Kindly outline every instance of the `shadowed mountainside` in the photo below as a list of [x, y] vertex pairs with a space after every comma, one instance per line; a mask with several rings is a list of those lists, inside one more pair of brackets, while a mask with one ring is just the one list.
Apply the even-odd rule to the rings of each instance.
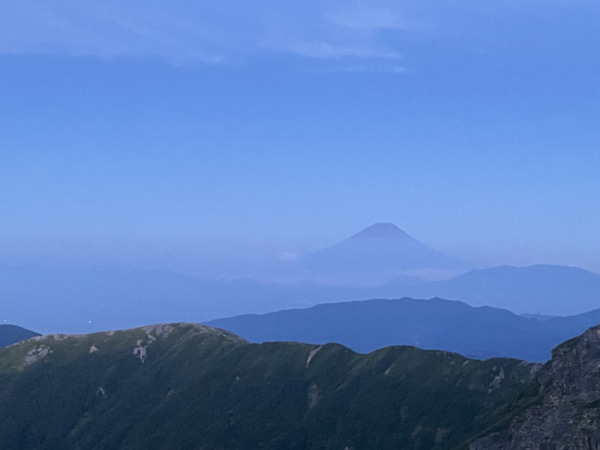
[[496, 421], [503, 406], [513, 401], [529, 383], [537, 366], [511, 359], [470, 360], [453, 353], [420, 350], [412, 347], [390, 347], [363, 356], [335, 343], [323, 346], [295, 343], [250, 344], [225, 331], [194, 324], [168, 324], [123, 331], [74, 336], [54, 335], [34, 338], [0, 350], [0, 413], [4, 419], [0, 432], [0, 447], [36, 449], [61, 448], [101, 449], [110, 448], [151, 449], [199, 448], [204, 449], [310, 449], [381, 448], [444, 449], [456, 446]]
[[8, 346], [35, 336], [38, 336], [39, 334], [29, 330], [13, 325], [6, 325], [2, 324], [4, 325], [0, 325], [0, 348]]
[[420, 350], [413, 347], [388, 347], [363, 356], [337, 344], [317, 345], [287, 342], [251, 344], [226, 331], [195, 324], [163, 324], [129, 330], [81, 335], [52, 335], [33, 338], [0, 350], [0, 413], [4, 419], [0, 433], [0, 448], [55, 449], [103, 449], [110, 448], [155, 449], [191, 448], [208, 449], [318, 449], [369, 448], [388, 449], [555, 450], [567, 448], [597, 450], [600, 439], [600, 327], [596, 327], [554, 349], [551, 360], [543, 365], [509, 359], [471, 360], [450, 352]]

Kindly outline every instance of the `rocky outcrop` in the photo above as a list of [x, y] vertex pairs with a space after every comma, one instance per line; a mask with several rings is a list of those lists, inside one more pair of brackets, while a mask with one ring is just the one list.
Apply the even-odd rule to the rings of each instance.
[[563, 343], [554, 350], [552, 359], [539, 370], [532, 395], [523, 398], [514, 405], [512, 417], [502, 429], [475, 441], [468, 446], [470, 450], [526, 450], [540, 449], [549, 450], [560, 449], [595, 450], [600, 449], [600, 325], [586, 331], [582, 336]]

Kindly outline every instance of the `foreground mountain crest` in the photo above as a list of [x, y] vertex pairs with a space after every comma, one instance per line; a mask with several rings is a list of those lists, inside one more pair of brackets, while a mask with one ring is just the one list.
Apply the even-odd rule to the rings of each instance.
[[[0, 432], [0, 448], [15, 449], [79, 448], [84, 449], [128, 448], [137, 449], [345, 449], [386, 449], [519, 448], [571, 448], [596, 448], [600, 398], [598, 386], [598, 365], [600, 361], [600, 339], [598, 327], [556, 348], [553, 359], [543, 366], [510, 359], [470, 360], [454, 353], [421, 350], [413, 347], [389, 347], [364, 355], [337, 344], [315, 345], [287, 342], [251, 344], [226, 331], [196, 324], [176, 323], [86, 335], [53, 335], [36, 337], [0, 350], [0, 413], [4, 419]], [[556, 426], [578, 447], [564, 447], [554, 440]]]
[[[497, 409], [517, 398], [518, 393], [531, 381], [533, 365], [510, 359], [473, 361], [456, 354], [405, 347], [390, 347], [363, 356], [337, 344], [315, 345], [292, 343], [250, 344], [225, 331], [195, 324], [164, 324], [130, 330], [74, 336], [55, 335], [33, 338], [0, 351], [0, 413], [4, 419], [0, 432], [0, 448], [138, 448], [142, 449], [165, 448], [247, 449], [252, 448], [449, 448], [494, 422]], [[456, 408], [456, 398], [466, 399], [464, 407]], [[37, 424], [33, 433], [29, 424]]]
[[0, 371], [9, 372], [16, 369], [21, 370], [55, 353], [61, 355], [68, 351], [67, 357], [80, 357], [87, 352], [92, 353], [107, 351], [111, 353], [123, 351], [129, 342], [131, 354], [143, 363], [147, 356], [147, 350], [149, 346], [158, 341], [169, 341], [169, 337], [174, 333], [173, 342], [182, 341], [197, 336], [209, 336], [233, 342], [245, 342], [244, 340], [233, 334], [226, 331], [201, 324], [186, 323], [150, 325], [130, 330], [111, 331], [82, 335], [56, 334], [36, 336], [8, 347], [4, 351], [3, 356], [0, 360]]

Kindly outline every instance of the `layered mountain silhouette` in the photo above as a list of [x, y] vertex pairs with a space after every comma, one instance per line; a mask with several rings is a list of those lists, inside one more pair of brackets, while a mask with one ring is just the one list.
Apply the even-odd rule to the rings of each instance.
[[246, 315], [209, 321], [208, 325], [226, 329], [252, 342], [281, 341], [294, 341], [321, 344], [337, 342], [359, 352], [367, 353], [380, 348], [392, 345], [411, 345], [426, 349], [437, 349], [450, 351], [477, 358], [508, 357], [541, 362], [549, 359], [553, 348], [560, 343], [581, 333], [591, 326], [600, 323], [600, 309], [577, 316], [552, 318], [545, 320], [521, 317], [506, 310], [488, 307], [473, 307], [461, 302], [438, 299], [420, 300], [406, 298], [398, 300], [377, 300], [346, 302], [318, 305], [311, 308], [288, 310], [260, 315]]
[[369, 288], [350, 286], [322, 285], [314, 283], [283, 284], [267, 283], [251, 280], [215, 280], [179, 274], [167, 271], [155, 271], [118, 267], [80, 266], [51, 267], [45, 266], [25, 266], [13, 267], [0, 265], [0, 312], [13, 323], [45, 333], [63, 332], [72, 333], [82, 333], [119, 328], [127, 328], [165, 321], [203, 321], [246, 313], [263, 313], [290, 308], [296, 308], [343, 300], [358, 300], [376, 296], [385, 297], [396, 295], [396, 287]]
[[[442, 298], [462, 301], [475, 306], [485, 305], [508, 309], [518, 314], [574, 315], [597, 308], [600, 304], [600, 275], [573, 267], [540, 265], [527, 267], [502, 266], [465, 272], [466, 264], [440, 253], [419, 242], [392, 224], [380, 223], [367, 228], [334, 246], [306, 255], [287, 267], [298, 275], [280, 283], [246, 279], [230, 279], [218, 280], [185, 275], [169, 271], [147, 270], [114, 266], [12, 266], [0, 263], [0, 310], [2, 317], [27, 328], [45, 332], [62, 332], [81, 333], [116, 328], [127, 328], [164, 321], [206, 321], [222, 317], [253, 313], [258, 314], [293, 308], [302, 308], [324, 303], [381, 298]], [[442, 281], [426, 281], [421, 277], [434, 274], [447, 277], [454, 273], [459, 275]]]
[[405, 286], [400, 288], [404, 295], [423, 297], [437, 296], [450, 299], [457, 299], [473, 305], [486, 305], [504, 308], [520, 313], [534, 313], [554, 315], [571, 315], [600, 307], [600, 275], [575, 267], [548, 265], [535, 265], [525, 267], [501, 266], [484, 269], [476, 269], [448, 280], [426, 283], [416, 286]]
[[303, 271], [302, 275], [306, 278], [324, 281], [348, 282], [354, 280], [377, 281], [388, 280], [395, 277], [413, 275], [418, 272], [443, 270], [447, 271], [464, 269], [469, 268], [467, 264], [452, 257], [443, 254], [425, 245], [391, 223], [376, 223], [354, 235], [333, 246], [303, 256], [298, 263]]
[[266, 283], [250, 280], [219, 281], [188, 276], [165, 271], [151, 271], [117, 267], [12, 267], [0, 266], [0, 312], [12, 322], [37, 331], [81, 333], [116, 328], [126, 328], [164, 321], [204, 321], [250, 313], [259, 314], [293, 308], [306, 308], [317, 304], [378, 298], [395, 299], [404, 297], [421, 298], [436, 297], [462, 301], [475, 306], [485, 305], [507, 309], [517, 313], [540, 313], [552, 315], [574, 315], [595, 309], [600, 305], [600, 276], [581, 269], [559, 266], [505, 267], [476, 270], [447, 281], [399, 283], [369, 286], [334, 285], [304, 282], [292, 284]]

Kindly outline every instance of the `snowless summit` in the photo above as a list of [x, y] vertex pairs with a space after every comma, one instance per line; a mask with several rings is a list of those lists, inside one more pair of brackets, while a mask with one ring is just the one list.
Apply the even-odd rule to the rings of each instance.
[[415, 240], [410, 235], [391, 223], [375, 223], [350, 237], [349, 239], [355, 239], [359, 240], [364, 239], [406, 239]]

